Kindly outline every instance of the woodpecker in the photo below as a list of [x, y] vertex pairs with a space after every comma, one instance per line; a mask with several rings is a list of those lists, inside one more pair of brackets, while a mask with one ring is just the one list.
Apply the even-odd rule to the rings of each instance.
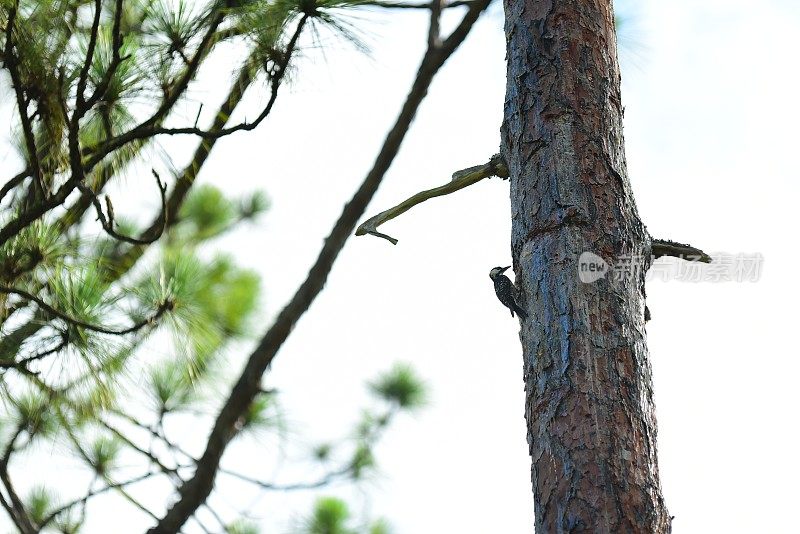
[[490, 270], [490, 277], [494, 284], [495, 293], [502, 304], [510, 309], [512, 318], [516, 312], [524, 320], [527, 316], [527, 312], [520, 307], [515, 300], [514, 295], [514, 286], [508, 277], [503, 274], [509, 267], [496, 267]]

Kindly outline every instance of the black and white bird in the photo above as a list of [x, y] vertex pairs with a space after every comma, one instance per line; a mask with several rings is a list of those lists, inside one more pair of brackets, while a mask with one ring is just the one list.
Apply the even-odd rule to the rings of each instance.
[[517, 303], [514, 296], [514, 286], [510, 279], [503, 274], [509, 267], [496, 267], [490, 270], [490, 277], [494, 284], [495, 293], [502, 304], [510, 310], [512, 317], [514, 317], [515, 312], [523, 319], [527, 318], [527, 313]]

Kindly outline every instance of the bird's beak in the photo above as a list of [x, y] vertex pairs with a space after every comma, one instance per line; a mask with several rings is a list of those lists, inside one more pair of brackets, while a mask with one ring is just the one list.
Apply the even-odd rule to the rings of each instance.
[[500, 273], [504, 273], [507, 269], [511, 268], [511, 266], [507, 266], [507, 267], [502, 268], [500, 272]]

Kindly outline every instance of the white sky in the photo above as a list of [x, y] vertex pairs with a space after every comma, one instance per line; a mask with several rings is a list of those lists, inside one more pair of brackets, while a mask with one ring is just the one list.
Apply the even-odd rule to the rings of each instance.
[[[648, 301], [653, 317], [647, 328], [654, 374], [662, 484], [676, 533], [797, 533], [791, 514], [798, 502], [798, 349], [795, 340], [798, 254], [795, 236], [798, 188], [797, 108], [799, 1], [675, 0], [668, 2], [645, 0], [635, 4], [623, 62], [626, 151], [640, 213], [654, 236], [688, 242], [709, 251], [760, 253], [766, 258], [759, 283], [714, 283], [649, 282]], [[430, 385], [432, 402], [419, 416], [399, 418], [377, 450], [382, 475], [362, 493], [343, 493], [371, 514], [387, 516], [398, 533], [526, 533], [532, 531], [533, 512], [524, 418], [522, 364], [517, 322], [496, 302], [488, 276], [491, 266], [510, 264], [508, 183], [495, 179], [420, 206], [381, 229], [401, 240], [396, 247], [374, 237], [352, 238], [336, 264], [325, 289], [280, 352], [266, 382], [282, 391], [283, 403], [307, 443], [343, 435], [368, 401], [362, 384], [398, 360], [409, 361]], [[339, 42], [321, 55], [309, 49], [296, 79], [261, 129], [221, 141], [200, 177], [233, 193], [261, 188], [271, 197], [274, 206], [259, 224], [240, 230], [217, 244], [264, 277], [264, 330], [305, 276], [333, 222], [365, 174], [401, 104], [422, 52], [427, 22], [422, 14], [383, 15], [362, 21], [374, 50], [370, 59]], [[454, 170], [483, 162], [498, 149], [505, 80], [502, 10], [495, 6], [437, 78], [397, 159], [367, 214], [374, 214], [420, 190], [445, 183]], [[292, 519], [308, 509], [314, 495], [269, 495], [251, 510], [264, 518], [265, 532], [287, 532]], [[272, 472], [261, 460], [271, 441], [230, 462], [258, 475]], [[221, 484], [222, 503], [249, 504], [251, 493], [238, 485]], [[94, 508], [99, 515], [88, 532], [109, 532], [107, 520], [121, 518], [115, 510]], [[113, 533], [141, 532], [142, 524], [133, 515], [113, 528]], [[222, 60], [206, 76], [226, 81], [234, 63]], [[216, 93], [193, 95], [212, 109]], [[249, 99], [249, 117], [256, 113], [258, 98]]]

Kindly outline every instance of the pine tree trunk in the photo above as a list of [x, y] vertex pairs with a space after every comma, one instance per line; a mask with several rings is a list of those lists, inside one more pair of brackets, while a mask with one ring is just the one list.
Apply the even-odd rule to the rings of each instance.
[[592, 283], [580, 282], [577, 261], [583, 252], [592, 252], [612, 263], [650, 256], [651, 240], [638, 216], [627, 175], [623, 144], [619, 70], [611, 0], [505, 0], [508, 71], [502, 152], [511, 173], [512, 253], [520, 295], [531, 317], [522, 322], [526, 411], [537, 532], [667, 533], [671, 523], [661, 494], [656, 455], [656, 426], [650, 369], [644, 331], [644, 268], [619, 280], [612, 272]]

